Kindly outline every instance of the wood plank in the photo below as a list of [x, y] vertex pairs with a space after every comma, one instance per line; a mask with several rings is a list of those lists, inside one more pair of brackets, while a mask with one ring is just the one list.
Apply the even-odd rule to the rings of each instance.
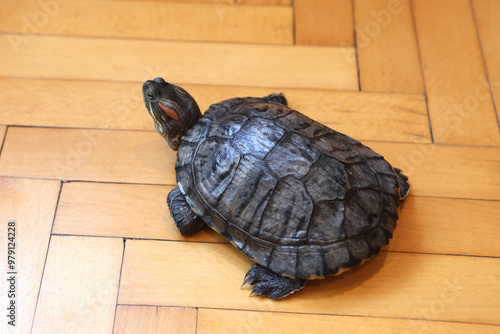
[[[174, 165], [176, 154], [156, 132], [30, 128], [10, 127], [0, 159], [0, 175], [87, 181], [138, 183], [169, 185], [175, 184]], [[500, 200], [500, 148], [486, 147], [463, 147], [421, 144], [365, 141], [363, 142], [381, 154], [396, 167], [402, 168], [409, 177], [413, 196], [423, 196]]]
[[[15, 125], [69, 127], [143, 130], [153, 130], [153, 121], [143, 106], [141, 83], [128, 83], [88, 81], [41, 80], [0, 78], [0, 99], [5, 102], [0, 106], [0, 123]], [[194, 96], [202, 110], [206, 110], [212, 104], [230, 98], [241, 96], [266, 96], [273, 92], [283, 92], [287, 97], [290, 107], [301, 111], [316, 120], [339, 131], [348, 133], [355, 138], [394, 141], [431, 142], [425, 98], [424, 95], [347, 92], [277, 88], [261, 88], [199, 85], [181, 85]], [[23, 98], [28, 94], [32, 97], [29, 99]], [[392, 131], [385, 131], [389, 126]], [[36, 108], [32, 105], [36, 100]]]
[[317, 47], [215, 43], [104, 39], [45, 36], [38, 36], [22, 44], [22, 52], [12, 46], [12, 40], [24, 36], [9, 34], [0, 35], [0, 76], [34, 78], [71, 79], [126, 81], [139, 81], [154, 68], [156, 73], [169, 77], [171, 82], [181, 82], [187, 84], [205, 84], [268, 87], [312, 88], [347, 90], [358, 90], [357, 72], [354, 49], [349, 47]]
[[500, 226], [497, 221], [500, 216], [500, 201], [487, 201], [408, 196], [400, 212], [400, 219], [393, 238], [388, 247], [389, 251], [447, 254], [456, 254], [500, 257], [500, 246], [498, 242], [498, 235], [500, 235]]
[[473, 5], [478, 31], [483, 53], [489, 81], [494, 100], [494, 104], [496, 107], [497, 122], [499, 118], [500, 98], [500, 64], [497, 60], [500, 59], [500, 37], [498, 33], [500, 30], [500, 22], [497, 17], [500, 17], [500, 4], [498, 1], [490, 0], [484, 0], [480, 1], [474, 0]]
[[17, 176], [22, 176], [68, 180], [106, 181], [115, 182], [161, 184], [175, 184], [174, 167], [176, 156], [175, 152], [171, 150], [165, 140], [155, 132], [90, 130], [78, 130], [35, 128], [22, 128], [10, 127], [0, 160], [0, 175]]
[[[131, 83], [118, 82], [53, 80], [39, 80], [8, 78], [0, 78], [0, 98], [8, 102], [0, 105], [0, 124], [51, 127], [68, 127], [110, 129], [153, 130], [153, 121], [144, 108], [141, 82]], [[151, 78], [153, 74], [144, 76], [144, 81]], [[23, 97], [30, 95], [29, 99]]]
[[118, 305], [116, 315], [114, 334], [136, 333], [139, 334], [170, 334], [181, 334], [196, 333], [197, 317], [197, 310], [193, 308], [160, 307], [146, 306], [130, 306]]
[[295, 32], [296, 44], [301, 45], [347, 46], [354, 46], [354, 29], [352, 7], [352, 0], [317, 0], [313, 1], [307, 0], [294, 0], [295, 14]]
[[442, 143], [469, 145], [500, 145], [500, 135], [486, 76], [469, 0], [447, 0], [441, 1], [419, 0], [413, 2], [418, 37], [420, 48], [431, 121], [435, 142]]
[[160, 186], [72, 182], [65, 183], [62, 189], [56, 218], [53, 229], [53, 234], [83, 235], [174, 240], [211, 242], [227, 242], [227, 240], [207, 227], [193, 236], [185, 237], [181, 236], [174, 224], [169, 212], [166, 202], [166, 197], [173, 186]]
[[[126, 237], [131, 238], [175, 240], [228, 243], [226, 239], [208, 228], [192, 236], [182, 237], [174, 226], [165, 201], [166, 195], [172, 187], [163, 186], [71, 182], [63, 186], [52, 233], [59, 234]], [[500, 201], [486, 201], [420, 197], [409, 196], [404, 203], [395, 235], [388, 248], [391, 251], [488, 256], [500, 257], [500, 246], [497, 241], [500, 230], [497, 220], [500, 215]], [[481, 212], [481, 223], [478, 225], [478, 212]]]
[[[29, 32], [44, 35], [55, 35], [124, 38], [182, 40], [251, 43], [293, 44], [293, 12], [291, 7], [283, 6], [238, 6], [218, 2], [204, 3], [155, 2], [131, 1], [72, 1], [61, 4], [54, 2], [46, 4], [28, 0], [2, 1], [0, 5], [0, 32], [23, 33]], [[44, 17], [48, 20], [43, 24], [36, 20], [37, 17]], [[30, 29], [27, 22], [31, 22]]]
[[84, 237], [52, 236], [46, 266], [33, 326], [33, 333], [71, 333], [78, 332], [83, 333], [112, 332], [123, 251], [123, 240], [115, 238], [96, 238]]
[[[234, 4], [236, 0], [147, 0], [150, 2], [165, 2], [190, 3], [215, 3]], [[108, 1], [114, 1], [119, 2], [124, 1], [126, 2], [131, 1], [138, 1], [136, 0], [105, 0]], [[94, 0], [74, 0], [77, 1], [96, 1]]]
[[275, 333], [299, 334], [306, 333], [332, 333], [332, 328], [335, 328], [335, 332], [344, 333], [416, 333], [420, 332], [431, 333], [469, 333], [477, 331], [484, 333], [498, 333], [498, 326], [471, 324], [401, 319], [320, 315], [289, 313], [240, 311], [232, 310], [204, 309], [202, 307], [199, 311], [197, 334], [222, 333], [252, 333], [256, 334]]
[[423, 81], [416, 38], [413, 21], [410, 0], [397, 1], [389, 0], [355, 0], [356, 33], [361, 89], [365, 91], [379, 91], [413, 93], [424, 93]]
[[188, 307], [216, 308], [368, 316], [468, 322], [499, 325], [500, 300], [496, 297], [500, 292], [497, 282], [500, 277], [500, 260], [496, 258], [481, 258], [401, 253], [382, 253], [371, 262], [337, 277], [331, 277], [325, 280], [309, 282], [305, 289], [293, 297], [276, 302], [258, 297], [250, 298], [248, 289], [239, 289], [245, 273], [251, 265], [251, 260], [230, 245], [218, 244], [128, 240], [126, 246], [119, 298], [119, 304], [174, 305]]
[[[0, 333], [30, 333], [43, 271], [53, 220], [60, 188], [60, 182], [56, 181], [12, 178], [0, 178], [0, 231], [2, 238], [0, 253], [2, 259], [0, 267], [0, 274], [2, 278], [2, 289], [4, 289], [0, 295], [0, 306], [7, 307], [11, 300], [7, 295], [7, 272], [17, 272], [16, 291], [16, 315], [15, 328], [8, 325], [7, 311], [4, 311], [3, 319], [0, 323]], [[15, 269], [13, 270], [7, 267], [7, 250], [8, 224], [11, 220], [15, 222]]]
[[291, 6], [292, 4], [292, 0], [236, 0], [236, 3], [239, 4], [244, 5], [242, 4], [249, 5], [258, 5], [256, 4], [263, 5], [274, 5]]

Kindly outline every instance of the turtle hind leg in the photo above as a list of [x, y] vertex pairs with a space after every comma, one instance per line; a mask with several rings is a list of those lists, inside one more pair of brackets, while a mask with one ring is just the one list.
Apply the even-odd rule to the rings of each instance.
[[284, 105], [287, 106], [287, 101], [284, 94], [282, 93], [274, 93], [272, 94], [267, 96], [263, 98], [263, 99], [267, 101], [271, 101], [279, 103]]
[[253, 288], [251, 295], [256, 294], [262, 296], [266, 296], [275, 300], [283, 298], [293, 293], [298, 291], [304, 287], [307, 281], [303, 279], [294, 279], [285, 277], [274, 272], [258, 264], [254, 264], [247, 273], [243, 285], [249, 283]]
[[179, 187], [175, 187], [168, 195], [167, 198], [167, 202], [176, 227], [177, 227], [182, 235], [190, 235], [195, 233], [199, 231], [203, 228], [205, 224], [202, 219], [197, 216], [193, 211], [180, 191]]
[[401, 169], [395, 168], [394, 167], [394, 171], [395, 171], [397, 175], [397, 179], [400, 187], [400, 200], [403, 201], [408, 195], [410, 188], [410, 186], [408, 182], [408, 177], [403, 174], [402, 173]]

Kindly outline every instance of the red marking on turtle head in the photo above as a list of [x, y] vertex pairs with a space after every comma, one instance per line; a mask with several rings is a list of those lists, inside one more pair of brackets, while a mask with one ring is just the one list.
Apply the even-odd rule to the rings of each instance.
[[168, 108], [160, 103], [158, 103], [159, 107], [171, 118], [175, 120], [178, 120], [178, 114], [173, 110], [169, 108]]

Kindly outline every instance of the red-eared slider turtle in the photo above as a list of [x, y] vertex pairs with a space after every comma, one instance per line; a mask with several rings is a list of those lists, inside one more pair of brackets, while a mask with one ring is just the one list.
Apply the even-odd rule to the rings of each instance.
[[214, 104], [202, 115], [195, 100], [181, 88], [157, 78], [144, 83], [143, 90], [145, 105], [155, 122], [156, 129], [178, 153], [175, 167], [178, 186], [169, 193], [167, 201], [175, 223], [181, 234], [188, 235], [197, 232], [206, 224], [227, 238], [230, 242], [256, 262], [245, 276], [245, 282], [253, 286], [253, 293], [275, 299], [282, 298], [301, 289], [307, 280], [338, 274], [347, 269], [373, 258], [390, 239], [397, 222], [399, 203], [408, 195], [409, 187], [406, 177], [375, 152], [358, 141], [325, 126], [288, 107], [283, 94], [273, 94], [263, 98], [234, 98]]

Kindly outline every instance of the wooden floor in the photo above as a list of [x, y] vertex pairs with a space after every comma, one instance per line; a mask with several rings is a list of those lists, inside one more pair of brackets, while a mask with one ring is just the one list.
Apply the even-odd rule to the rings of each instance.
[[[1, 333], [482, 333], [500, 333], [500, 135], [498, 122], [500, 101], [500, 0], [200, 0], [184, 1], [2, 0], [0, 6], [0, 255], [1, 266], [0, 319]], [[337, 277], [310, 282], [302, 292], [279, 302], [248, 296], [251, 290], [239, 287], [252, 262], [220, 236], [207, 229], [190, 238], [181, 237], [172, 223], [164, 198], [174, 184], [175, 154], [155, 131], [141, 99], [142, 81], [159, 76], [188, 89], [204, 110], [212, 103], [235, 96], [260, 96], [284, 91], [291, 107], [366, 143], [408, 174], [412, 188], [391, 244], [372, 262]], [[16, 328], [8, 325], [8, 284], [7, 247], [9, 222], [16, 223]]]

